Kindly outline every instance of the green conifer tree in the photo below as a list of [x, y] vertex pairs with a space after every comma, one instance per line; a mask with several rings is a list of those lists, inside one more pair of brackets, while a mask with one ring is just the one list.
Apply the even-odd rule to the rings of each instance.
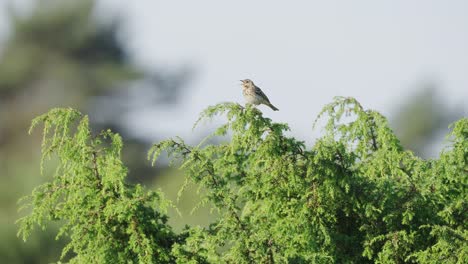
[[[33, 127], [39, 122], [45, 123], [43, 150], [44, 159], [56, 154], [59, 164], [53, 181], [37, 188], [31, 197], [32, 213], [21, 220], [20, 233], [26, 238], [35, 223], [43, 226], [50, 221], [61, 221], [63, 225], [60, 234], [70, 237], [71, 241], [63, 252], [73, 251], [73, 262], [128, 263], [439, 263], [468, 263], [467, 197], [468, 171], [468, 118], [463, 118], [451, 126], [450, 143], [437, 160], [424, 160], [403, 148], [383, 116], [375, 111], [364, 109], [355, 99], [339, 97], [323, 109], [318, 118], [327, 118], [324, 134], [311, 148], [288, 134], [288, 124], [275, 123], [255, 108], [232, 103], [218, 104], [202, 112], [201, 120], [220, 114], [226, 114], [227, 123], [221, 126], [209, 137], [231, 135], [230, 139], [218, 145], [205, 144], [206, 140], [192, 147], [179, 138], [162, 141], [151, 148], [148, 155], [153, 165], [164, 150], [169, 154], [173, 165], [184, 171], [187, 181], [181, 191], [190, 183], [195, 183], [202, 198], [200, 206], [209, 206], [219, 215], [208, 228], [190, 227], [176, 235], [167, 224], [163, 208], [167, 203], [159, 193], [145, 191], [139, 186], [125, 184], [126, 169], [120, 160], [121, 138], [109, 131], [91, 137], [86, 118], [71, 109], [55, 109], [33, 121]], [[75, 129], [74, 121], [82, 118]]]

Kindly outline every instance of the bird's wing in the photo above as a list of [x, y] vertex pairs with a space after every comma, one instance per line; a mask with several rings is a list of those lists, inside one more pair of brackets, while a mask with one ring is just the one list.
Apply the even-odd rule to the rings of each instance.
[[265, 101], [269, 103], [270, 103], [269, 99], [268, 98], [259, 87], [255, 87], [255, 93], [259, 96], [263, 98], [264, 98]]

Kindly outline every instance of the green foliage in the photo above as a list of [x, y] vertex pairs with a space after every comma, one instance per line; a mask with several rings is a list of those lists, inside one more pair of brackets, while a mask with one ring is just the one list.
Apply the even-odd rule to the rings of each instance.
[[158, 204], [165, 203], [157, 193], [145, 193], [139, 186], [129, 186], [123, 182], [127, 171], [118, 158], [122, 144], [119, 136], [107, 131], [92, 139], [84, 116], [75, 131], [70, 126], [80, 115], [72, 110], [53, 110], [33, 121], [45, 123], [43, 151], [45, 158], [57, 153], [59, 165], [54, 181], [35, 190], [32, 197], [33, 213], [21, 221], [21, 234], [27, 235], [35, 222], [41, 226], [49, 220], [66, 220], [60, 234], [70, 236], [71, 240], [65, 251], [71, 250], [77, 255], [73, 260], [84, 263], [98, 258], [100, 263], [122, 261], [194, 263], [462, 263], [468, 262], [467, 238], [468, 118], [463, 119], [454, 124], [449, 139], [451, 143], [437, 160], [424, 160], [403, 149], [384, 117], [375, 111], [364, 109], [355, 99], [338, 97], [321, 112], [319, 118], [327, 118], [324, 134], [311, 148], [287, 134], [289, 126], [274, 122], [255, 108], [229, 103], [216, 105], [204, 111], [199, 121], [224, 113], [228, 121], [208, 137], [230, 135], [230, 140], [218, 145], [200, 144], [192, 147], [179, 138], [162, 141], [151, 148], [148, 155], [153, 164], [163, 152], [168, 152], [173, 165], [183, 170], [186, 176], [186, 185], [195, 183], [202, 198], [199, 206], [208, 206], [219, 215], [208, 228], [189, 227], [179, 235], [173, 234]]
[[62, 258], [72, 251], [70, 263], [118, 263], [125, 262], [132, 263], [171, 262], [170, 248], [172, 244], [178, 239], [167, 224], [167, 217], [160, 213], [166, 203], [158, 192], [146, 192], [138, 185], [134, 186], [124, 183], [128, 171], [121, 161], [122, 138], [108, 130], [95, 136], [91, 135], [88, 118], [71, 109], [53, 109], [48, 113], [33, 119], [31, 130], [39, 123], [44, 123], [42, 151], [44, 160], [55, 157], [58, 164], [52, 181], [37, 187], [30, 196], [25, 199], [25, 206], [33, 208], [32, 213], [18, 221], [20, 225], [19, 233], [25, 241], [36, 223], [44, 229], [47, 223], [53, 221], [62, 224], [57, 237], [66, 236], [70, 238], [69, 244], [63, 249]]

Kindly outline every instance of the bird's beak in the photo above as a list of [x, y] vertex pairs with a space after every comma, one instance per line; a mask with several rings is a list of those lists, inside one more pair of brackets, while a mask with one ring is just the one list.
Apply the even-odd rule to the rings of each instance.
[[244, 83], [244, 80], [239, 80], [243, 83]]

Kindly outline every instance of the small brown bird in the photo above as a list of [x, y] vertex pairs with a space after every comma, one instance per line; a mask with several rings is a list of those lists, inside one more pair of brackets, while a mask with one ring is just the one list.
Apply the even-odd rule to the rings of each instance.
[[267, 96], [263, 93], [261, 89], [254, 84], [250, 79], [243, 79], [245, 80], [241, 80], [242, 84], [243, 91], [243, 95], [246, 100], [248, 104], [258, 105], [263, 104], [268, 106], [275, 111], [278, 111], [279, 109], [272, 105], [269, 100]]

